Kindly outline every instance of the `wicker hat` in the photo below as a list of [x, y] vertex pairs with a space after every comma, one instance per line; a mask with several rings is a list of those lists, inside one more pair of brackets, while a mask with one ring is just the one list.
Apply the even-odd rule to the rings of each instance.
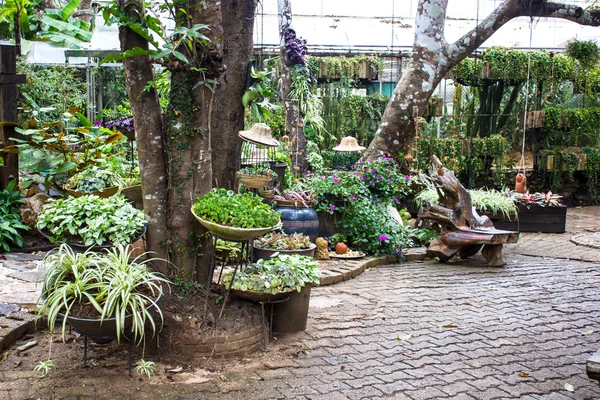
[[271, 128], [267, 125], [263, 123], [256, 123], [250, 130], [244, 131], [239, 131], [239, 137], [247, 141], [260, 145], [272, 147], [279, 147], [279, 142], [271, 136]]
[[334, 151], [343, 152], [355, 152], [362, 151], [366, 149], [365, 147], [359, 145], [357, 139], [349, 136], [350, 137], [345, 137], [341, 139], [341, 144], [333, 148]]

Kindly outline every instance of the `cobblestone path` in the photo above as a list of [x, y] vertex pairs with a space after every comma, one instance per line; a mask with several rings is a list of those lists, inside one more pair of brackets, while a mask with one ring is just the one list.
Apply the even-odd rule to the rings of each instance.
[[[481, 268], [482, 258], [477, 257], [469, 265], [442, 265], [434, 262], [412, 263], [371, 269], [357, 278], [339, 285], [314, 289], [307, 332], [270, 345], [271, 353], [288, 345], [302, 343], [296, 354], [282, 357], [273, 363], [267, 363], [269, 353], [258, 358], [261, 369], [247, 368], [222, 379], [205, 379], [193, 384], [140, 384], [124, 378], [116, 379], [112, 386], [83, 376], [68, 394], [54, 392], [55, 398], [196, 399], [411, 399], [600, 399], [600, 386], [586, 377], [585, 360], [599, 348], [600, 328], [600, 264], [511, 255], [505, 268]], [[42, 385], [8, 373], [3, 379], [20, 378], [23, 384]], [[51, 389], [47, 380], [39, 394]]]

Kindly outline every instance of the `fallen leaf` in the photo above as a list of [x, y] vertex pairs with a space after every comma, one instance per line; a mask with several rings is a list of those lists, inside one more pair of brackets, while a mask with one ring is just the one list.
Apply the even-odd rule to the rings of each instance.
[[0, 357], [0, 364], [1, 364], [7, 359], [8, 353], [9, 352], [4, 352]]
[[521, 377], [531, 377], [531, 375], [527, 372], [522, 372], [518, 375]]
[[449, 323], [442, 326], [444, 328], [457, 328], [457, 325], [456, 325], [452, 323]]
[[487, 288], [487, 290], [493, 291], [498, 290], [494, 287], [491, 287]]
[[471, 303], [469, 302], [464, 302], [461, 304], [466, 305], [471, 305]]
[[589, 330], [589, 331], [583, 333], [582, 336], [592, 336], [594, 332], [593, 330]]
[[565, 383], [564, 387], [565, 387], [566, 390], [570, 392], [574, 392], [575, 389], [574, 389], [573, 385], [569, 384], [570, 383]]
[[179, 366], [178, 367], [165, 370], [167, 371], [165, 372], [172, 373], [179, 373], [183, 371], [183, 367]]
[[397, 340], [408, 340], [414, 336], [411, 334], [407, 334], [409, 335], [405, 335], [403, 336], [399, 335], [397, 336]]

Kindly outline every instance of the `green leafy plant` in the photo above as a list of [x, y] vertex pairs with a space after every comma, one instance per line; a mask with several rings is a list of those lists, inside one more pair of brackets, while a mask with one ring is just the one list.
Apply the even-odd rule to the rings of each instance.
[[118, 186], [123, 187], [124, 183], [120, 176], [109, 170], [98, 166], [92, 166], [72, 176], [67, 182], [68, 187], [85, 194], [103, 191], [105, 189], [109, 187]]
[[369, 197], [369, 192], [361, 178], [357, 172], [341, 171], [333, 171], [331, 174], [321, 175], [308, 174], [305, 178], [305, 186], [314, 196], [316, 202], [315, 211], [332, 214], [336, 211], [343, 211], [339, 208], [342, 207], [338, 201], [347, 202], [356, 198], [365, 197]]
[[[246, 291], [252, 291], [271, 294], [284, 293], [290, 292], [294, 290], [300, 291], [307, 283], [319, 283], [320, 279], [319, 267], [318, 263], [309, 257], [294, 254], [292, 255], [280, 255], [267, 260], [260, 259], [256, 264], [248, 266], [237, 273], [231, 289]], [[223, 277], [223, 282], [226, 287], [230, 287], [233, 276], [233, 271]]]
[[588, 69], [597, 65], [600, 57], [600, 48], [597, 42], [594, 40], [585, 41], [581, 40], [571, 40], [565, 47], [565, 53], [567, 56], [579, 61], [582, 67]]
[[238, 171], [240, 173], [238, 174], [257, 175], [269, 175], [269, 176], [274, 174], [274, 172], [270, 169], [268, 164], [254, 164], [254, 165], [242, 168]]
[[215, 189], [200, 198], [196, 199], [194, 206], [194, 211], [198, 217], [217, 224], [230, 226], [238, 228], [261, 228], [273, 226], [279, 222], [280, 218], [280, 213], [276, 212], [269, 205], [263, 203], [262, 198], [251, 193], [237, 194], [230, 190], [220, 189]]
[[361, 179], [369, 190], [377, 200], [388, 202], [392, 201], [397, 203], [410, 192], [409, 184], [412, 178], [403, 174], [399, 167], [399, 164], [395, 162], [393, 158], [384, 156], [378, 160], [362, 162], [357, 163], [356, 168], [362, 174]]
[[134, 258], [130, 249], [122, 244], [101, 253], [90, 252], [76, 253], [67, 245], [63, 243], [56, 252], [49, 253], [44, 259], [45, 271], [43, 278], [43, 288], [40, 299], [43, 303], [38, 312], [39, 316], [46, 316], [50, 331], [54, 329], [58, 318], [62, 317], [62, 336], [64, 340], [67, 324], [67, 317], [84, 315], [84, 318], [96, 318], [102, 321], [109, 318], [116, 318], [116, 334], [118, 341], [125, 332], [126, 320], [131, 315], [131, 331], [140, 344], [145, 337], [145, 324], [149, 321], [153, 334], [156, 330], [156, 324], [149, 308], [154, 308], [162, 319], [162, 313], [156, 301], [163, 293], [163, 285], [168, 285], [169, 281], [161, 275], [152, 271], [148, 264], [158, 259], [148, 258], [146, 253]]
[[14, 190], [16, 185], [16, 179], [12, 179], [3, 191], [0, 191], [0, 246], [7, 252], [14, 246], [23, 247], [23, 241], [22, 233], [30, 228], [22, 222], [19, 210], [19, 208], [24, 202], [22, 193]]
[[299, 233], [294, 233], [289, 235], [284, 232], [278, 233], [271, 232], [260, 238], [254, 239], [254, 246], [260, 248], [272, 250], [294, 250], [307, 249], [313, 246], [309, 237]]
[[85, 195], [77, 198], [73, 197], [57, 200], [45, 204], [38, 218], [38, 229], [50, 232], [52, 241], [79, 242], [86, 246], [109, 244], [128, 244], [141, 232], [145, 223], [143, 212], [136, 209], [122, 196], [115, 196], [108, 198], [102, 198], [92, 195]]
[[138, 362], [136, 367], [135, 368], [136, 373], [140, 376], [144, 376], [145, 375], [149, 380], [151, 376], [155, 374], [156, 363], [152, 361], [147, 361], [142, 359]]
[[40, 376], [44, 377], [48, 375], [51, 371], [53, 369], [55, 369], [55, 365], [52, 360], [48, 359], [49, 360], [40, 361], [40, 363], [34, 368], [34, 372], [38, 373]]

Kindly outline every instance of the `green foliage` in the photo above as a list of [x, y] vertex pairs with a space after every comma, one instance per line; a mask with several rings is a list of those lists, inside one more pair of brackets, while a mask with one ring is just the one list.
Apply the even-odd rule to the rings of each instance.
[[50, 373], [52, 369], [55, 369], [55, 365], [52, 360], [48, 359], [49, 360], [40, 361], [40, 363], [34, 368], [34, 372], [38, 373], [41, 377], [45, 377], [46, 376]]
[[409, 193], [410, 176], [405, 176], [399, 168], [399, 164], [395, 162], [393, 158], [384, 156], [376, 161], [359, 162], [356, 166], [356, 170], [362, 175], [361, 179], [376, 200], [384, 202], [388, 202], [393, 201], [397, 203]]
[[71, 177], [67, 182], [70, 189], [76, 190], [84, 194], [88, 194], [101, 191], [109, 187], [118, 186], [123, 186], [123, 181], [119, 175], [107, 169], [96, 166], [92, 166]]
[[584, 41], [580, 40], [574, 40], [567, 43], [565, 47], [565, 54], [579, 62], [583, 68], [589, 69], [595, 66], [598, 62], [600, 55], [600, 48], [595, 40]]
[[273, 98], [277, 98], [278, 94], [276, 88], [276, 82], [272, 81], [270, 77], [274, 72], [274, 68], [269, 68], [262, 71], [258, 71], [252, 66], [250, 75], [252, 79], [251, 84], [245, 92], [242, 98], [242, 103], [250, 112], [252, 122], [267, 122], [267, 119], [274, 119], [278, 117], [272, 115], [278, 110], [284, 110], [281, 106], [271, 102]]
[[64, 244], [55, 252], [50, 253], [44, 258], [45, 271], [43, 278], [43, 288], [40, 299], [43, 303], [38, 312], [39, 316], [46, 316], [50, 332], [54, 329], [58, 318], [62, 317], [62, 336], [64, 341], [67, 325], [67, 318], [81, 307], [91, 307], [97, 315], [97, 319], [104, 320], [110, 318], [116, 318], [117, 340], [125, 333], [126, 317], [132, 315], [131, 331], [140, 344], [145, 338], [145, 326], [148, 321], [154, 334], [157, 330], [150, 308], [154, 308], [162, 319], [162, 313], [156, 301], [163, 293], [163, 285], [168, 285], [169, 281], [161, 275], [152, 271], [148, 264], [157, 259], [148, 258], [146, 253], [134, 258], [131, 250], [121, 244], [103, 253], [95, 253], [88, 251], [76, 254], [68, 245]]
[[22, 232], [29, 230], [29, 227], [23, 224], [20, 215], [19, 208], [24, 202], [22, 193], [14, 190], [16, 185], [16, 179], [12, 179], [3, 191], [0, 191], [0, 246], [8, 253], [13, 246], [23, 247], [23, 241]]
[[201, 198], [196, 199], [194, 206], [194, 211], [198, 217], [217, 224], [230, 226], [238, 228], [261, 228], [273, 226], [279, 222], [280, 218], [280, 213], [276, 212], [269, 205], [263, 203], [262, 198], [252, 193], [236, 194], [232, 190], [219, 189], [215, 188]]
[[135, 368], [136, 373], [140, 376], [144, 376], [144, 375], [149, 379], [155, 373], [156, 363], [152, 361], [148, 361], [141, 359]]
[[[570, 145], [577, 146], [597, 146], [600, 142], [600, 135], [598, 132], [598, 126], [600, 126], [600, 108], [546, 108], [546, 115], [544, 127], [545, 132], [549, 139], [554, 139], [556, 143], [549, 143], [552, 145], [557, 145], [566, 146]], [[557, 135], [555, 131], [564, 132], [568, 132], [568, 135]]]
[[291, 85], [290, 98], [299, 100], [300, 110], [306, 124], [310, 124], [321, 136], [325, 131], [325, 125], [322, 117], [323, 103], [321, 99], [317, 94], [316, 82], [311, 78], [311, 74], [308, 68], [304, 65], [296, 64], [291, 70], [291, 77], [292, 83]]
[[256, 175], [273, 175], [274, 173], [270, 168], [268, 164], [254, 164], [252, 165], [247, 167], [241, 168], [238, 172], [239, 174]]
[[326, 167], [336, 169], [351, 169], [354, 164], [361, 158], [362, 154], [359, 152], [342, 152], [330, 150], [322, 150], [320, 154]]
[[87, 246], [109, 244], [129, 244], [142, 230], [145, 223], [143, 212], [136, 209], [122, 196], [115, 196], [108, 198], [102, 198], [92, 195], [85, 195], [80, 197], [72, 197], [64, 199], [59, 199], [45, 204], [38, 218], [38, 229], [51, 233], [53, 241], [72, 242], [77, 241]]
[[583, 154], [587, 154], [587, 163], [586, 175], [588, 187], [588, 191], [594, 196], [594, 201], [598, 202], [597, 195], [597, 191], [596, 187], [600, 181], [600, 148], [585, 148], [581, 150]]
[[346, 207], [339, 225], [342, 229], [351, 247], [367, 252], [374, 255], [394, 255], [401, 256], [403, 248], [411, 247], [413, 243], [411, 239], [412, 233], [411, 229], [396, 221], [392, 218], [387, 208], [386, 204], [379, 202], [368, 197], [357, 197], [347, 203]]
[[383, 72], [384, 60], [375, 55], [371, 56], [367, 55], [358, 55], [353, 57], [308, 57], [308, 62], [313, 63], [318, 65], [319, 73], [319, 77], [328, 80], [334, 79], [351, 80], [357, 80], [363, 78], [369, 78], [367, 69], [371, 69], [376, 73]]
[[323, 212], [331, 214], [336, 210], [341, 211], [343, 210], [342, 206], [333, 203], [334, 200], [341, 200], [346, 203], [355, 198], [369, 196], [369, 192], [361, 179], [357, 173], [345, 171], [334, 171], [333, 173], [325, 175], [316, 175], [310, 174], [306, 176], [305, 180], [307, 189], [314, 195], [316, 202], [314, 207], [317, 212]]
[[254, 246], [257, 247], [270, 250], [299, 250], [311, 248], [310, 238], [300, 233], [294, 233], [290, 236], [284, 232], [280, 233], [271, 232], [260, 238], [254, 239]]
[[[57, 120], [72, 107], [83, 110], [87, 107], [86, 83], [84, 71], [79, 69], [60, 66], [53, 66], [41, 67], [21, 61], [17, 65], [18, 72], [27, 75], [27, 83], [19, 86], [20, 95], [18, 105], [24, 109], [20, 117], [28, 119], [33, 118], [38, 119], [43, 118], [40, 122], [53, 122]], [[40, 113], [40, 107], [48, 111]]]
[[[493, 190], [475, 189], [477, 190], [469, 190], [473, 207], [480, 211], [494, 213], [500, 213], [506, 218], [510, 218], [515, 216], [519, 213], [516, 205], [512, 198], [507, 197], [504, 193]], [[419, 208], [425, 203], [439, 204], [439, 199], [438, 194], [435, 188], [432, 187], [425, 189], [415, 195], [415, 202]]]
[[[320, 279], [319, 266], [318, 262], [309, 257], [294, 254], [290, 255], [280, 255], [267, 260], [261, 259], [255, 264], [242, 269], [235, 275], [235, 279], [231, 287], [236, 290], [247, 291], [252, 291], [271, 294], [284, 293], [290, 292], [296, 289], [299, 293], [305, 285], [309, 283], [319, 283]], [[223, 282], [226, 288], [230, 287], [233, 276], [233, 271], [223, 276]]]

